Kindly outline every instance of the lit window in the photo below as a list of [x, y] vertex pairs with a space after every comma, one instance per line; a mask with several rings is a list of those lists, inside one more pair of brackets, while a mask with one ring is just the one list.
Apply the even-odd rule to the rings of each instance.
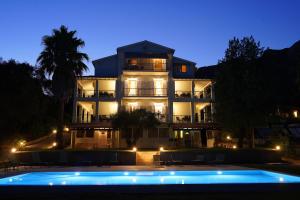
[[186, 73], [187, 71], [187, 66], [183, 64], [182, 66], [181, 64], [181, 71], [182, 73]]

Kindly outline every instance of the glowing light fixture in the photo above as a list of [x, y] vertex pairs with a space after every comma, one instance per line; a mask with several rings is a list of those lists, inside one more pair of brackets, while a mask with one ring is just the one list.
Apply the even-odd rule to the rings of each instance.
[[56, 128], [55, 130], [54, 128], [52, 131], [53, 134], [56, 134], [57, 132]]
[[161, 151], [164, 151], [164, 148], [162, 147], [161, 146], [159, 150]]
[[170, 175], [175, 175], [175, 173], [176, 172], [172, 171], [171, 170]]
[[80, 176], [80, 172], [75, 172], [75, 176]]
[[235, 145], [233, 145], [233, 149], [236, 149], [238, 147]]
[[137, 150], [137, 148], [135, 147], [133, 147], [132, 151], [136, 152]]
[[14, 146], [11, 150], [11, 153], [15, 153], [17, 150]]
[[68, 126], [67, 128], [66, 126], [64, 129], [65, 132], [68, 132], [69, 130]]
[[54, 141], [52, 144], [53, 147], [56, 147], [57, 145], [56, 141], [55, 143]]
[[280, 145], [276, 145], [275, 149], [277, 150], [281, 150], [281, 146]]
[[218, 176], [219, 175], [223, 174], [223, 172], [221, 171], [217, 171]]
[[231, 138], [229, 134], [226, 138], [227, 140], [231, 140]]
[[295, 118], [298, 118], [298, 111], [296, 110], [292, 112], [294, 113], [293, 114]]

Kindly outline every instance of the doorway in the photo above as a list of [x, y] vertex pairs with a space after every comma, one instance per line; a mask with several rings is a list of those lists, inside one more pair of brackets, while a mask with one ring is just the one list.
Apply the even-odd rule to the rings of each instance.
[[207, 147], [207, 137], [206, 130], [205, 129], [201, 129], [200, 131], [201, 139], [201, 143], [202, 147]]

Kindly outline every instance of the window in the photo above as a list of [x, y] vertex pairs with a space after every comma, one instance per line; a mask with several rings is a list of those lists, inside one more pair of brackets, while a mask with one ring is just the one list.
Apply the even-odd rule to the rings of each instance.
[[181, 64], [180, 72], [185, 73], [187, 72], [187, 67], [184, 63], [182, 66]]

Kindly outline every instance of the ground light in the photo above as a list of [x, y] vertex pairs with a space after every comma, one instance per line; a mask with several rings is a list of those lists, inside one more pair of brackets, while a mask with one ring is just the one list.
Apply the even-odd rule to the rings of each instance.
[[280, 145], [276, 145], [275, 149], [277, 150], [281, 150], [281, 149]]
[[164, 151], [164, 148], [162, 147], [159, 148], [160, 151]]
[[137, 148], [135, 147], [133, 147], [132, 151], [136, 152], [137, 150]]
[[11, 150], [11, 153], [15, 153], [17, 150], [14, 146]]

